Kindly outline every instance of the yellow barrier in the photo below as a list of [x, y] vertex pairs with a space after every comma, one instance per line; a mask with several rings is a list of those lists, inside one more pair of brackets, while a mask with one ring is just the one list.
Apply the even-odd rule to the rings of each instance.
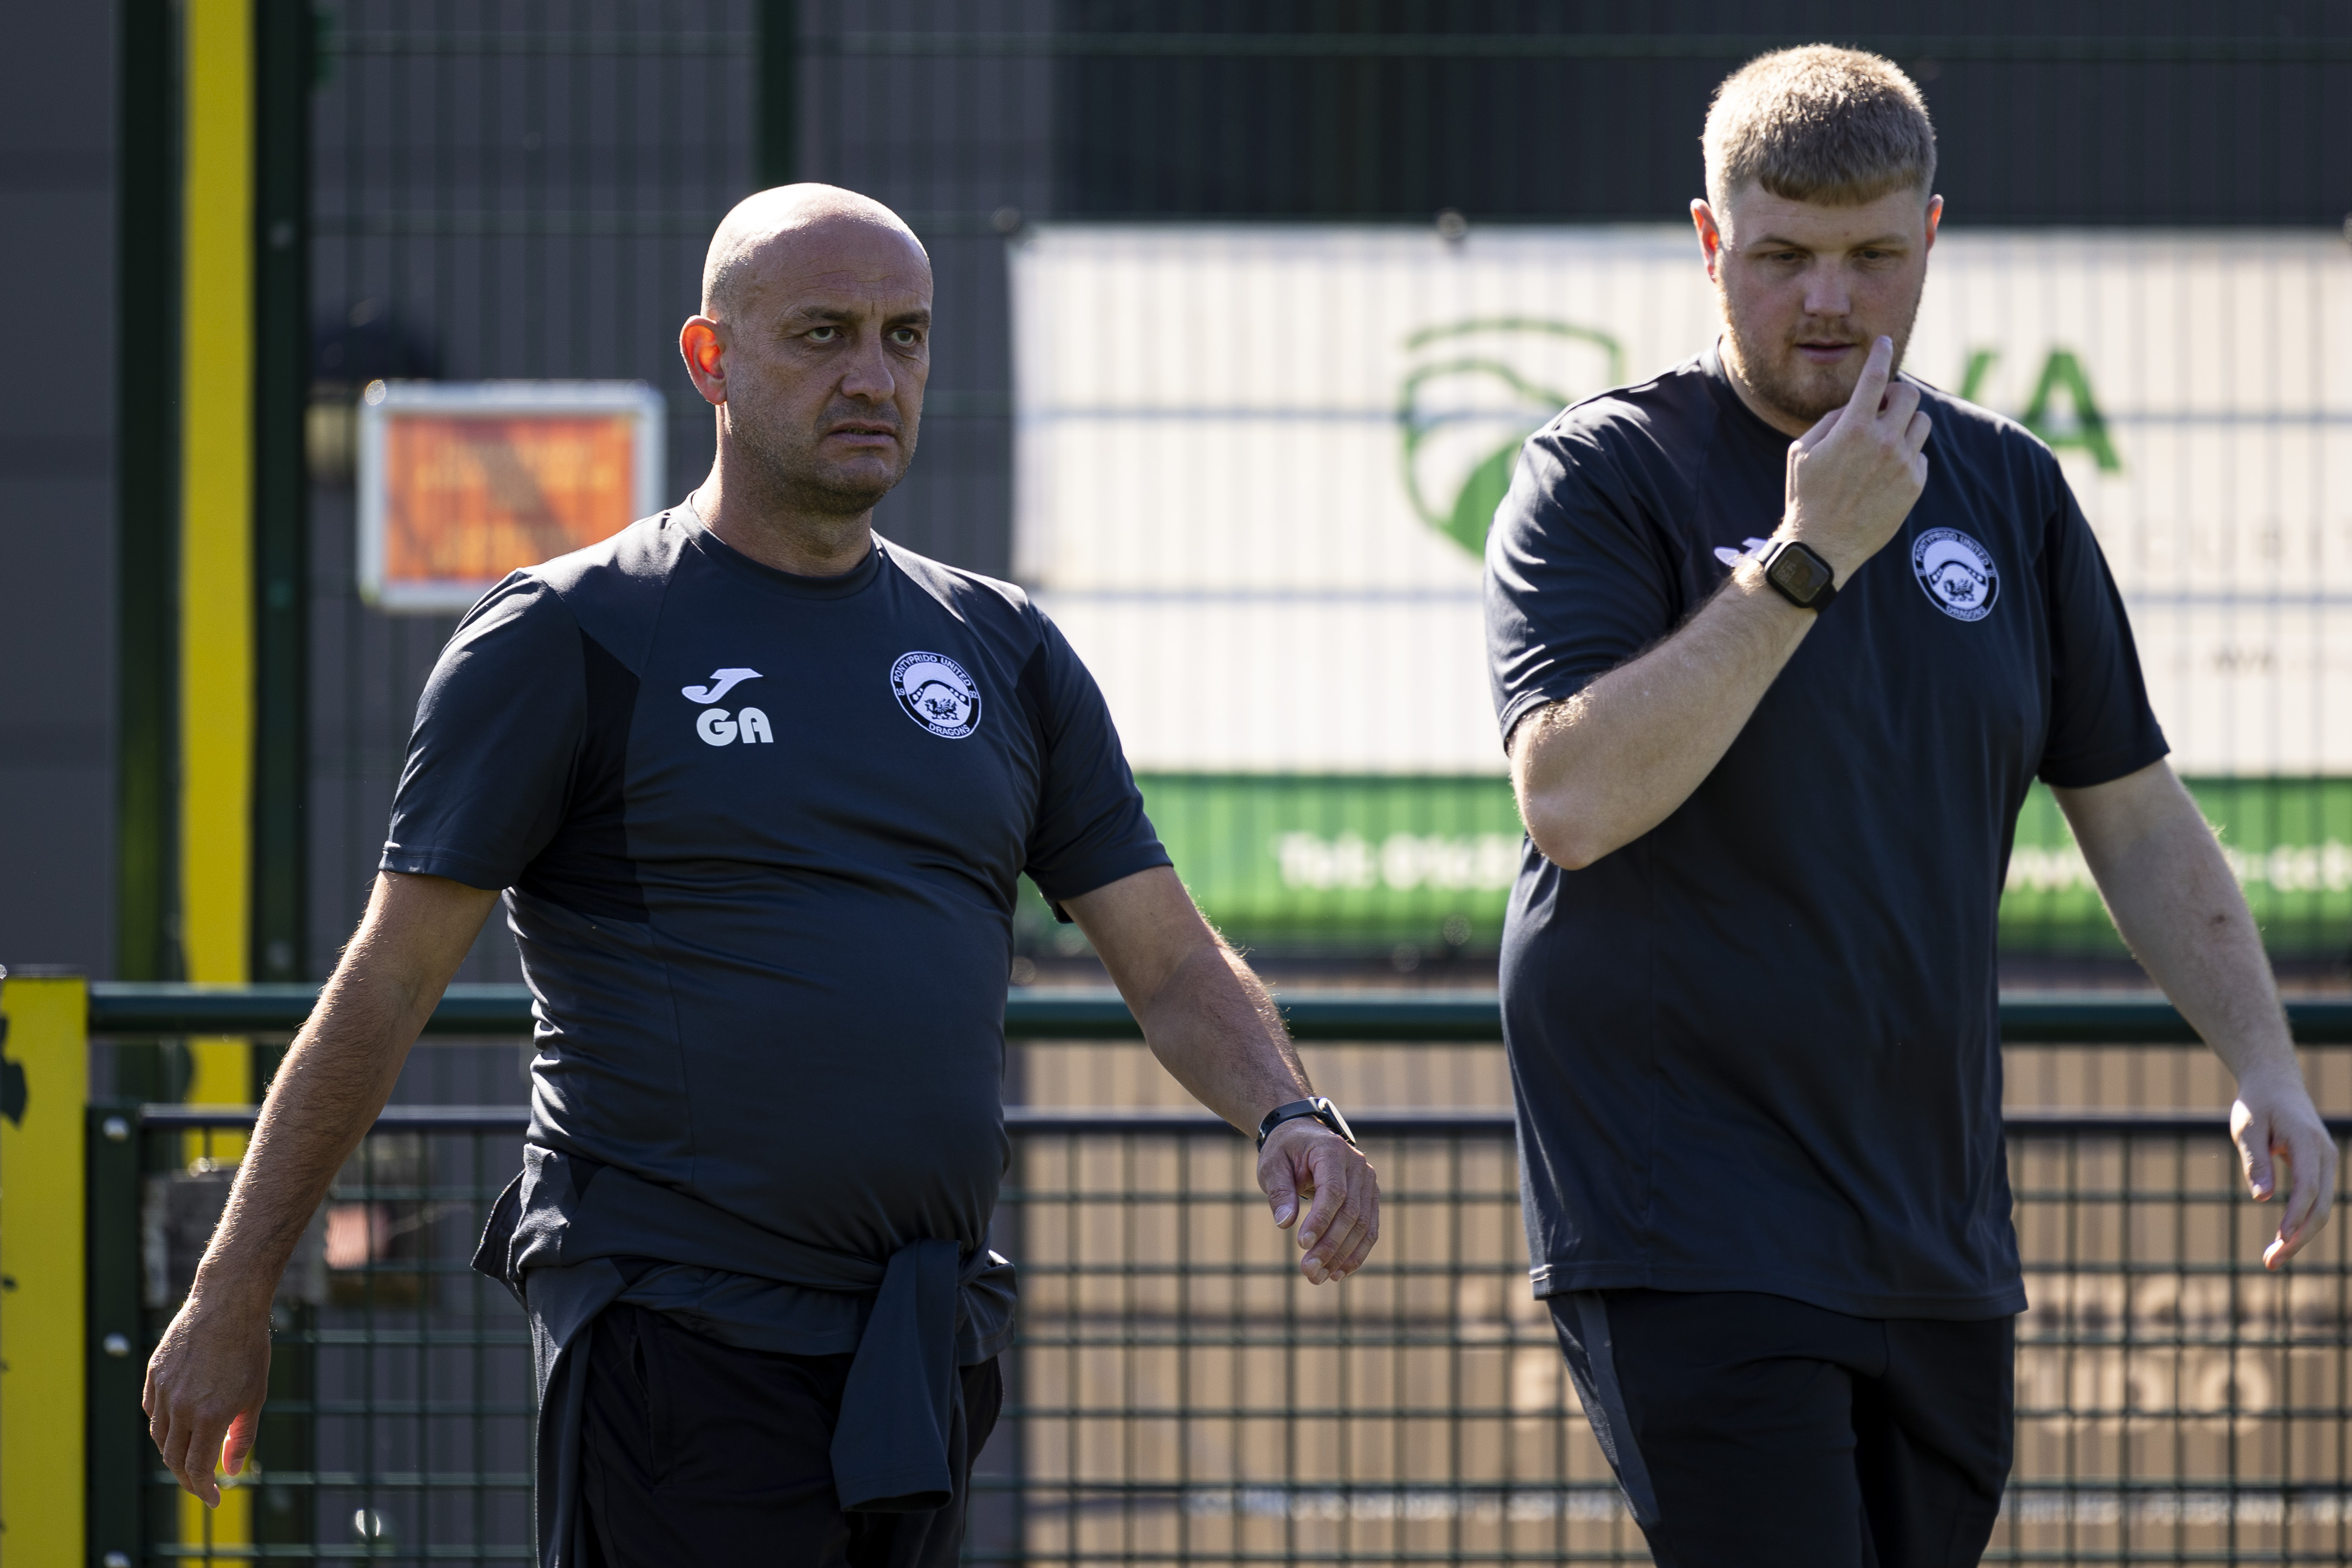
[[87, 1035], [88, 984], [82, 976], [21, 971], [0, 981], [0, 1552], [8, 1566], [81, 1563], [84, 1554], [86, 1355], [84, 1145], [89, 1070]]
[[[183, 162], [180, 642], [180, 940], [189, 981], [240, 984], [249, 980], [254, 707], [253, 530], [254, 508], [255, 0], [189, 0], [182, 6]], [[254, 1470], [227, 1481], [216, 1512], [182, 1493], [178, 1510], [184, 1562], [235, 1561], [251, 1555]], [[188, 1100], [205, 1103], [248, 1103], [251, 1098], [251, 1043], [238, 1037], [192, 1037]], [[210, 1156], [229, 1163], [242, 1157], [243, 1135], [214, 1138]], [[184, 1158], [200, 1152], [202, 1138], [191, 1134]]]
[[[184, 9], [184, 153], [180, 651], [182, 776], [180, 826], [181, 940], [188, 981], [242, 984], [249, 980], [252, 777], [253, 769], [252, 452], [254, 95], [253, 0], [190, 0]], [[188, 1043], [194, 1076], [186, 1098], [200, 1104], [249, 1102], [251, 1044], [237, 1038], [195, 1038]], [[241, 1157], [243, 1138], [215, 1139], [212, 1156], [230, 1162]]]

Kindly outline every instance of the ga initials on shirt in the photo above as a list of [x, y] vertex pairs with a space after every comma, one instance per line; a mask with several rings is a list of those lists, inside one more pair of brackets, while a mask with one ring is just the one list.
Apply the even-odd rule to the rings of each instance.
[[727, 709], [709, 708], [698, 715], [695, 727], [698, 736], [709, 746], [721, 747], [733, 743], [739, 737], [747, 744], [774, 742], [769, 721], [762, 710], [754, 707], [744, 707], [731, 718]]

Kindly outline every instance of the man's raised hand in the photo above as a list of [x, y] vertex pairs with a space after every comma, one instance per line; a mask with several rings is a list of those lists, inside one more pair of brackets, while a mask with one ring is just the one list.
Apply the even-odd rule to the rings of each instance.
[[1874, 341], [1852, 397], [1791, 444], [1787, 457], [1784, 521], [1776, 537], [1801, 540], [1829, 561], [1842, 584], [1895, 534], [1923, 491], [1928, 469], [1923, 448], [1932, 427], [1928, 416], [1918, 411], [1918, 388], [1892, 379], [1893, 344], [1884, 335]]

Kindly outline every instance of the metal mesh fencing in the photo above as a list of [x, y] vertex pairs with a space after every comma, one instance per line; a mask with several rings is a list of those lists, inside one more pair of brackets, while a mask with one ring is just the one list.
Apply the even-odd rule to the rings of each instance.
[[2209, 1118], [2120, 1117], [2053, 1121], [2012, 1142], [2011, 1167], [2032, 1310], [2019, 1323], [2017, 1459], [1993, 1559], [2024, 1562], [2343, 1562], [2352, 1539], [2352, 1455], [2347, 1455], [2347, 1251], [2336, 1228], [2282, 1274], [2267, 1274], [2255, 1259], [2276, 1220], [2245, 1199], [2234, 1153]]
[[[145, 1504], [150, 1562], [388, 1560], [392, 1562], [530, 1562], [530, 1434], [535, 1421], [529, 1331], [509, 1291], [467, 1267], [490, 1204], [519, 1167], [520, 1114], [502, 1109], [445, 1115], [395, 1109], [344, 1166], [273, 1308], [272, 1383], [253, 1466], [214, 1515], [181, 1494], [148, 1447]], [[179, 1301], [245, 1139], [241, 1123], [150, 1114], [142, 1131], [146, 1175], [139, 1229], [150, 1350]]]
[[[1289, 1237], [1271, 1227], [1244, 1141], [1192, 1110], [1028, 1106], [1009, 1111], [1015, 1149], [993, 1239], [1021, 1264], [1023, 1315], [1003, 1421], [977, 1467], [967, 1556], [972, 1561], [1082, 1563], [1648, 1561], [1575, 1404], [1544, 1307], [1529, 1297], [1507, 1112], [1370, 1112], [1358, 1119], [1384, 1183], [1384, 1237], [1371, 1266], [1340, 1289], [1314, 1289], [1297, 1278]], [[2352, 1546], [2352, 1370], [2345, 1330], [2352, 1290], [2341, 1224], [2282, 1276], [2257, 1261], [2272, 1214], [2247, 1202], [2217, 1117], [2123, 1111], [2095, 1116], [2014, 1112], [2011, 1164], [2032, 1310], [2019, 1325], [2017, 1463], [1989, 1561], [2022, 1563], [2339, 1562]], [[278, 1308], [278, 1360], [257, 1471], [231, 1495], [241, 1523], [207, 1546], [209, 1521], [146, 1459], [147, 1561], [498, 1562], [529, 1557], [530, 1353], [520, 1313], [503, 1289], [466, 1268], [488, 1203], [518, 1165], [520, 1111], [406, 1106], [391, 1111], [340, 1177]], [[148, 1346], [161, 1332], [208, 1222], [199, 1189], [215, 1193], [241, 1138], [235, 1116], [152, 1107], [143, 1126]]]

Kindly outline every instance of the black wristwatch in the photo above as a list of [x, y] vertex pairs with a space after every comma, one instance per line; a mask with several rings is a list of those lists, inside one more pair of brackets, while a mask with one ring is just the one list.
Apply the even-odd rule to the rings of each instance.
[[1785, 541], [1776, 544], [1759, 559], [1766, 581], [1783, 596], [1799, 607], [1821, 611], [1836, 597], [1835, 571], [1825, 559], [1801, 541]]
[[1261, 1150], [1271, 1132], [1283, 1122], [1302, 1118], [1313, 1118], [1354, 1147], [1356, 1141], [1344, 1117], [1330, 1100], [1320, 1096], [1279, 1105], [1266, 1114], [1257, 1130], [1257, 1145]]

